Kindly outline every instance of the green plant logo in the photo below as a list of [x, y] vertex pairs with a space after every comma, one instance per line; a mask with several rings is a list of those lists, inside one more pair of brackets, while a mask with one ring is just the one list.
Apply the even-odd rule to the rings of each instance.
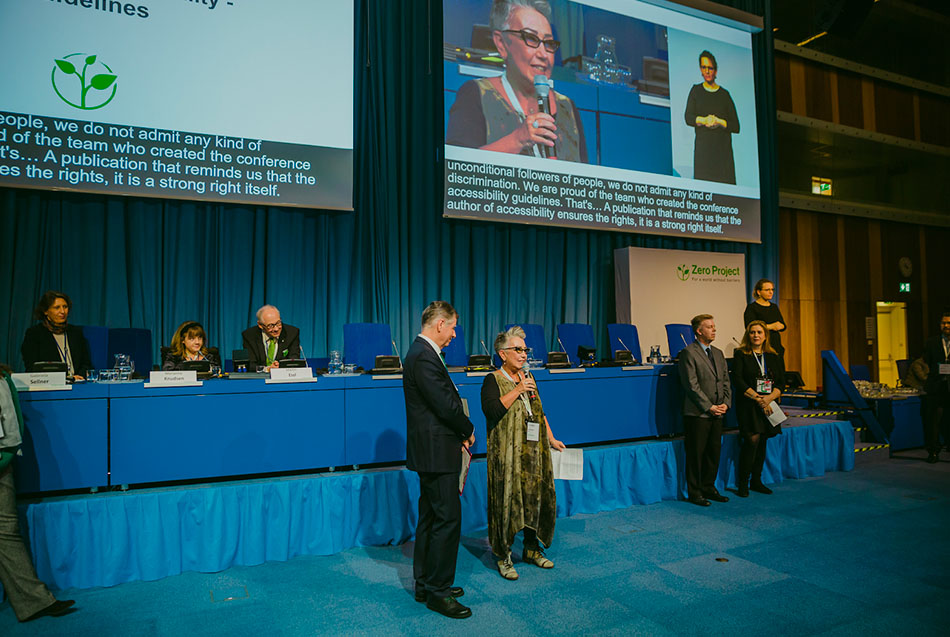
[[691, 269], [689, 265], [685, 264], [677, 266], [677, 275], [680, 280], [685, 281], [689, 279]]
[[[81, 53], [73, 53], [56, 60], [51, 73], [51, 81], [55, 92], [64, 102], [78, 109], [91, 110], [102, 108], [111, 102], [117, 91], [117, 76], [107, 64], [97, 60], [97, 55], [88, 55]], [[68, 76], [76, 76], [80, 82], [78, 90]], [[76, 67], [81, 63], [81, 70]], [[87, 84], [87, 74], [90, 78]]]

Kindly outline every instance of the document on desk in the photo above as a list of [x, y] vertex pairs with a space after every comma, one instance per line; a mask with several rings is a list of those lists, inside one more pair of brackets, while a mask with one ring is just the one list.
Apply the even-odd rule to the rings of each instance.
[[774, 427], [779, 425], [789, 419], [777, 403], [773, 402], [771, 403], [772, 413], [767, 417], [770, 424]]
[[571, 480], [583, 480], [583, 466], [584, 462], [582, 449], [568, 449], [560, 451], [551, 451], [554, 479]]
[[461, 450], [462, 464], [459, 479], [459, 496], [463, 493], [469, 470], [472, 456], [472, 452], [466, 447], [462, 446]]

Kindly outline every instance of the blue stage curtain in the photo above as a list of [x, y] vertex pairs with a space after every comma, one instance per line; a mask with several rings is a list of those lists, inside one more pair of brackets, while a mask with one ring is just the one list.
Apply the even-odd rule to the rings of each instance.
[[515, 321], [543, 324], [552, 347], [557, 323], [589, 323], [594, 327], [599, 352], [608, 351], [606, 324], [615, 320], [613, 250], [629, 246], [744, 253], [749, 285], [762, 275], [777, 280], [777, 189], [775, 176], [774, 109], [769, 3], [759, 0], [732, 0], [726, 4], [765, 16], [766, 30], [754, 37], [762, 186], [762, 244], [703, 241], [601, 231], [589, 231], [443, 219], [441, 215], [443, 119], [441, 1], [356, 0], [355, 213], [346, 213], [0, 188], [0, 352], [0, 360], [22, 367], [19, 348], [34, 303], [45, 289], [61, 289], [73, 297], [72, 323], [151, 329], [154, 360], [179, 323], [189, 319], [201, 321], [226, 358], [241, 344], [240, 331], [254, 323], [254, 311], [265, 302], [279, 305], [284, 321], [299, 326], [306, 355], [319, 357], [342, 347], [342, 325], [351, 322], [389, 323], [401, 352], [406, 350], [417, 332], [422, 309], [431, 299], [449, 299], [459, 310], [473, 352], [482, 338], [488, 344], [503, 324]]
[[[356, 546], [399, 544], [412, 538], [417, 522], [418, 479], [415, 473], [399, 468], [379, 470], [52, 499], [21, 507], [39, 578], [58, 588], [108, 586], [135, 580], [153, 580], [187, 571], [216, 572], [234, 566], [287, 560], [300, 555], [328, 555]], [[686, 497], [682, 440], [586, 448], [583, 481], [556, 481], [558, 517], [604, 511]], [[831, 422], [791, 428], [769, 442], [764, 482], [773, 483], [854, 468], [853, 429], [848, 422]], [[463, 533], [476, 534], [487, 526], [487, 467], [484, 461], [473, 462], [462, 499]], [[719, 489], [733, 484], [738, 451], [737, 435], [724, 436]]]

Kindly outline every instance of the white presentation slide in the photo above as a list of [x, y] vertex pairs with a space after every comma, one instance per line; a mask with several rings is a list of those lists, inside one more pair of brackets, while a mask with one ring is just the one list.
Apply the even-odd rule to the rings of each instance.
[[354, 0], [4, 0], [0, 8], [0, 51], [7, 62], [0, 69], [0, 185], [134, 195], [352, 210]]

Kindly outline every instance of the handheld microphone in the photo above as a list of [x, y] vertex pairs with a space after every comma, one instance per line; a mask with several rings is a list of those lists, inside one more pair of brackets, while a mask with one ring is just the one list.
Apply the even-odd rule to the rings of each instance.
[[[550, 86], [546, 77], [540, 74], [534, 76], [534, 84], [539, 112], [549, 114], [551, 113], [547, 105], [547, 101], [550, 91]], [[543, 144], [539, 144], [541, 155], [546, 158], [556, 159], [556, 147], [550, 147]]]
[[[529, 363], [526, 359], [521, 371], [525, 379], [529, 378], [529, 373], [530, 367]], [[533, 400], [537, 397], [535, 391], [531, 390], [529, 393], [529, 399]]]

